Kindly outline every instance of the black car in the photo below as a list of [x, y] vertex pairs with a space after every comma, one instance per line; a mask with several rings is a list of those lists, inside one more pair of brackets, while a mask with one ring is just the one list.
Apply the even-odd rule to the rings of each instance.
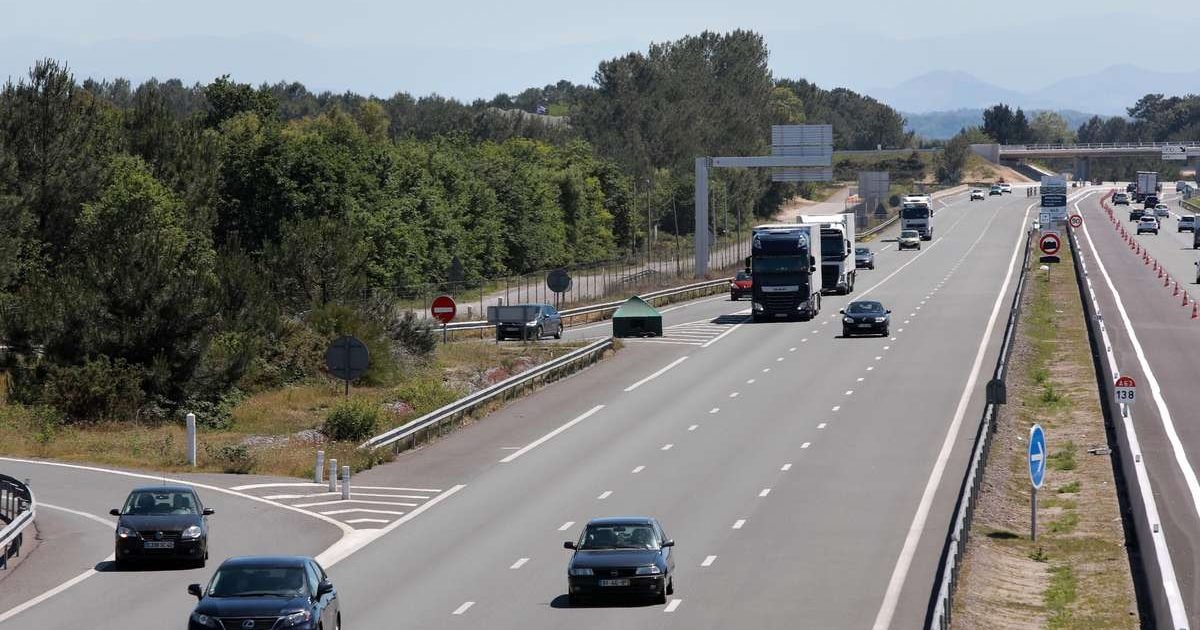
[[885, 337], [889, 335], [890, 321], [890, 310], [885, 309], [882, 304], [876, 301], [855, 301], [848, 304], [846, 308], [840, 312], [843, 314], [843, 336], [848, 337], [857, 334], [880, 334]]
[[674, 592], [673, 575], [675, 565], [673, 555], [674, 541], [666, 537], [662, 527], [655, 519], [647, 517], [615, 517], [592, 519], [587, 525], [578, 542], [564, 542], [564, 548], [575, 550], [568, 565], [568, 601], [574, 605], [584, 597], [614, 595], [649, 597], [660, 603], [665, 603], [666, 597]]
[[871, 251], [869, 247], [855, 247], [855, 262], [857, 268], [868, 268], [874, 271], [875, 267], [875, 254]]
[[1129, 214], [1129, 221], [1139, 221], [1144, 214], [1144, 209], [1135, 209], [1131, 207]]
[[204, 507], [198, 495], [189, 486], [148, 486], [133, 489], [127, 498], [123, 508], [110, 510], [110, 514], [118, 517], [115, 541], [115, 558], [119, 567], [135, 560], [185, 560], [202, 567], [208, 557], [208, 532], [207, 517], [215, 511]]
[[188, 585], [188, 592], [200, 600], [189, 617], [188, 630], [267, 630], [278, 628], [301, 630], [336, 630], [340, 628], [340, 611], [336, 591], [322, 567], [313, 558], [298, 556], [257, 556], [231, 558], [222, 563], [204, 590], [199, 583]]

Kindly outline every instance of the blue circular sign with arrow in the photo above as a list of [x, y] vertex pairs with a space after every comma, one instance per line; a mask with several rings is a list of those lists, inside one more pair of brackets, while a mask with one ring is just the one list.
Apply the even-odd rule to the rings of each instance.
[[1031, 482], [1035, 489], [1041, 489], [1044, 480], [1047, 452], [1044, 431], [1040, 425], [1036, 424], [1030, 429], [1028, 452], [1028, 463]]

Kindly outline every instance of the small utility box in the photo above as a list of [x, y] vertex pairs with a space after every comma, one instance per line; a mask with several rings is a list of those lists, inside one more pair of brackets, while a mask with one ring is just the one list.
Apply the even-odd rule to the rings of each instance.
[[634, 296], [625, 302], [613, 315], [613, 337], [639, 337], [662, 336], [662, 316], [656, 309], [640, 297]]

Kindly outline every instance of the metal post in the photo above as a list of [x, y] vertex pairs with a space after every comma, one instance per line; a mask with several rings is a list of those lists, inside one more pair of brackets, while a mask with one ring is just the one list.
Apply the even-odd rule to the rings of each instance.
[[196, 466], [196, 416], [192, 413], [186, 414], [187, 436], [187, 461], [190, 466]]
[[708, 180], [709, 158], [702, 157], [695, 160], [695, 220], [694, 224], [695, 278], [701, 278], [706, 275], [708, 264], [708, 234], [707, 229], [709, 212], [708, 201]]
[[337, 492], [337, 476], [338, 470], [336, 457], [329, 460], [329, 471], [328, 488], [329, 492]]
[[342, 499], [348, 501], [350, 498], [350, 467], [347, 465], [341, 467], [342, 473]]
[[323, 482], [324, 466], [325, 454], [323, 450], [318, 450], [316, 454], [316, 462], [314, 470], [314, 483], [319, 484]]
[[1033, 487], [1031, 494], [1031, 541], [1036, 541], [1037, 533], [1037, 488]]

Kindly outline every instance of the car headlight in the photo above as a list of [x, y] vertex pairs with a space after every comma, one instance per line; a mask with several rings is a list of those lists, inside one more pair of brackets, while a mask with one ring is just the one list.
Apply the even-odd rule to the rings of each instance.
[[282, 625], [285, 627], [293, 626], [305, 623], [312, 619], [312, 614], [310, 610], [305, 609], [301, 610], [285, 611], [282, 614]]
[[754, 311], [763, 311], [764, 309], [763, 305], [759, 303], [753, 301], [752, 306], [752, 307]]
[[591, 576], [594, 574], [593, 569], [589, 568], [570, 568], [569, 571], [569, 575], [574, 576]]
[[121, 526], [117, 528], [117, 536], [121, 538], [136, 538], [137, 536], [136, 530], [127, 527]]
[[887, 317], [876, 317], [874, 322], [881, 323], [887, 321]]
[[187, 528], [182, 532], [181, 537], [184, 539], [196, 539], [202, 536], [202, 531], [199, 525], [194, 525]]
[[657, 566], [645, 566], [637, 567], [636, 571], [636, 575], [658, 575], [662, 573], [661, 569]]
[[216, 619], [205, 614], [193, 612], [190, 618], [196, 623], [205, 627], [217, 628], [218, 626]]
[[527, 327], [533, 327], [537, 325], [537, 321], [529, 321], [531, 322], [526, 322], [525, 325]]
[[856, 321], [851, 317], [847, 317], [849, 316], [843, 318], [843, 323], [848, 324], [852, 324]]

